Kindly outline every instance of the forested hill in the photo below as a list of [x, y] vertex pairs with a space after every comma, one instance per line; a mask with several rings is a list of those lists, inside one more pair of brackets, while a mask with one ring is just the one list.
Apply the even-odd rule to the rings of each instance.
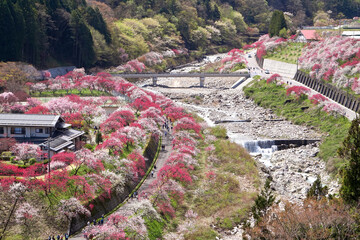
[[54, 59], [59, 63], [73, 63], [80, 66], [93, 64], [95, 60], [94, 43], [90, 29], [92, 28], [102, 34], [109, 44], [111, 40], [110, 34], [99, 10], [92, 8], [87, 5], [85, 0], [0, 0], [0, 60], [11, 61], [17, 61], [22, 60], [40, 66], [44, 66], [49, 60]]
[[226, 51], [250, 41], [262, 33], [266, 34], [273, 9], [279, 9], [288, 12], [286, 18], [289, 34], [293, 33], [298, 26], [312, 24], [313, 20], [318, 14], [331, 10], [329, 17], [333, 19], [351, 18], [360, 12], [360, 0], [203, 0], [63, 0], [0, 0], [0, 61], [24, 61], [41, 68], [63, 65], [72, 65], [89, 67], [96, 66], [105, 67], [118, 65], [152, 51], [161, 52], [171, 49], [180, 49], [185, 47], [190, 50], [195, 57], [210, 53]]
[[360, 15], [360, 0], [267, 0], [270, 7], [284, 11], [286, 11], [296, 15], [300, 13], [305, 15], [309, 19], [307, 20], [312, 20], [315, 16], [317, 11], [321, 10], [325, 11], [331, 11], [331, 18], [352, 18]]

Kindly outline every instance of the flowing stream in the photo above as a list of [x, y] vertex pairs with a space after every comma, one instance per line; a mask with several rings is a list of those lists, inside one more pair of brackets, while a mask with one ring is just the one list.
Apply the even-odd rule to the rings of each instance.
[[[247, 136], [241, 134], [230, 132], [232, 131], [227, 130], [227, 134], [230, 140], [244, 147], [250, 154], [254, 156], [261, 155], [261, 158], [258, 160], [268, 167], [272, 166], [270, 161], [272, 153], [277, 150], [277, 146], [275, 144], [273, 140], [255, 140]], [[196, 105], [183, 103], [181, 102], [177, 102], [178, 104], [183, 106], [194, 110], [200, 117], [204, 119], [207, 124], [211, 127], [213, 127], [216, 125], [213, 120], [211, 120], [209, 116], [214, 109], [210, 108], [203, 107]], [[215, 110], [227, 116], [234, 117], [236, 113], [231, 113], [227, 111], [221, 110]]]
[[[295, 125], [277, 116], [270, 110], [259, 107], [252, 101], [245, 97], [241, 89], [231, 89], [231, 86], [239, 79], [218, 78], [206, 79], [204, 88], [198, 88], [199, 78], [165, 78], [157, 80], [161, 85], [166, 87], [152, 87], [152, 79], [146, 80], [139, 84], [151, 91], [160, 92], [188, 110], [197, 114], [211, 127], [216, 126], [215, 121], [224, 123], [218, 124], [227, 128], [227, 134], [230, 140], [244, 147], [259, 163], [260, 175], [265, 179], [267, 175], [273, 178], [272, 186], [280, 198], [294, 202], [298, 202], [306, 197], [306, 192], [311, 186], [317, 175], [321, 175], [323, 184], [329, 185], [330, 193], [337, 193], [339, 185], [329, 177], [325, 169], [325, 163], [316, 157], [319, 150], [318, 145], [314, 143], [296, 148], [292, 147], [302, 145], [302, 139], [320, 139], [323, 135], [306, 126]], [[186, 72], [192, 69], [198, 69], [207, 62], [214, 62], [219, 57], [215, 55], [207, 58], [202, 62], [175, 71]], [[283, 143], [287, 141], [297, 141], [301, 143]]]

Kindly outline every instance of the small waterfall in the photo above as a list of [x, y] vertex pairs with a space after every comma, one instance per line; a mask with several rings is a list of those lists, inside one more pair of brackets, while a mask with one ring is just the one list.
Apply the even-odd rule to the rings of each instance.
[[270, 154], [277, 150], [277, 146], [276, 146], [274, 141], [272, 140], [259, 140], [257, 141], [244, 141], [242, 144], [245, 149], [247, 149], [248, 152], [254, 154]]

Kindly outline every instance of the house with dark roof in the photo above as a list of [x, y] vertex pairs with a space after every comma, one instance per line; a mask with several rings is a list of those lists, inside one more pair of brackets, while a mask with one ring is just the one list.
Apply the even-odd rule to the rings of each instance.
[[18, 142], [26, 142], [40, 145], [42, 150], [47, 152], [50, 147], [50, 157], [54, 154], [68, 150], [73, 151], [78, 150], [81, 139], [85, 132], [72, 129], [70, 128], [71, 124], [67, 124], [59, 115], [26, 114], [0, 114], [0, 138], [10, 137], [14, 138]]

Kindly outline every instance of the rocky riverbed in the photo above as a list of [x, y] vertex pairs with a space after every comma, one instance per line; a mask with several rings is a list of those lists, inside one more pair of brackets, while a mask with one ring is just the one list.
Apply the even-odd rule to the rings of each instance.
[[[253, 101], [246, 98], [241, 89], [233, 89], [229, 88], [239, 79], [228, 78], [224, 79], [214, 78], [205, 80], [205, 88], [199, 88], [199, 79], [159, 79], [158, 83], [161, 87], [150, 87], [151, 79], [138, 84], [152, 90], [160, 92], [177, 102], [190, 111], [195, 112], [205, 119], [209, 125], [214, 125], [215, 121], [227, 120], [240, 122], [223, 123], [219, 124], [227, 129], [230, 139], [240, 144], [249, 140], [272, 139], [321, 139], [322, 135], [314, 129], [304, 126], [295, 125], [276, 115], [270, 110], [257, 106]], [[264, 160], [260, 155], [254, 156], [258, 161], [260, 173], [264, 180], [268, 175], [272, 177], [272, 187], [279, 199], [294, 202], [301, 204], [302, 200], [306, 197], [306, 193], [317, 176], [321, 176], [322, 183], [327, 185], [331, 194], [338, 192], [339, 184], [335, 181], [326, 173], [325, 164], [316, 156], [319, 150], [317, 143], [297, 148], [292, 148], [273, 152], [266, 160], [268, 164], [263, 164]], [[223, 234], [221, 239], [241, 239], [241, 227], [237, 229]]]
[[[227, 120], [232, 121], [236, 121], [249, 120], [244, 122], [221, 123], [228, 131], [231, 139], [237, 143], [241, 143], [248, 140], [271, 139], [321, 139], [322, 134], [309, 127], [296, 125], [276, 115], [270, 110], [258, 106], [251, 100], [246, 98], [241, 90], [229, 88], [238, 80], [236, 78], [216, 79], [217, 78], [206, 79], [206, 88], [190, 87], [198, 85], [199, 79], [159, 79], [159, 84], [167, 87], [154, 87], [150, 86], [151, 80], [142, 82], [141, 85], [146, 85], [148, 89], [160, 92], [172, 99], [176, 101], [190, 111], [197, 113], [207, 121], [209, 125], [213, 125], [215, 121]], [[322, 178], [323, 183], [327, 184], [332, 193], [337, 192], [339, 185], [335, 182], [331, 181], [325, 170], [325, 163], [320, 160], [316, 155], [319, 150], [317, 144], [312, 144], [306, 146], [279, 151], [274, 152], [269, 160], [272, 165], [267, 167], [259, 162], [260, 170], [261, 168], [264, 176], [271, 175], [273, 179], [273, 186], [280, 198], [297, 202], [306, 197], [306, 191], [319, 174]]]

